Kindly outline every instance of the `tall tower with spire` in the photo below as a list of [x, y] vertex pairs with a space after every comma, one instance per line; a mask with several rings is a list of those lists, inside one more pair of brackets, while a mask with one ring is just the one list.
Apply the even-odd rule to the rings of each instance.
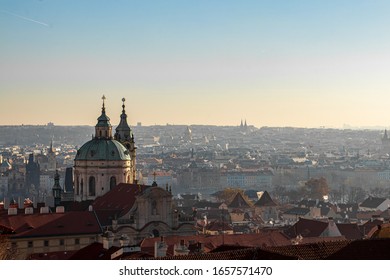
[[105, 96], [102, 96], [103, 101], [101, 114], [95, 127], [95, 136], [81, 147], [77, 152], [74, 163], [74, 197], [76, 201], [94, 200], [98, 197], [103, 195], [120, 183], [133, 183], [133, 171], [132, 167], [133, 161], [132, 156], [127, 148], [120, 142], [114, 139], [112, 135], [112, 127], [110, 123], [110, 118], [106, 115], [105, 100]]
[[122, 98], [122, 113], [120, 116], [120, 122], [116, 129], [116, 132], [114, 136], [114, 139], [118, 141], [123, 145], [125, 146], [129, 153], [131, 158], [132, 179], [132, 183], [136, 181], [136, 149], [135, 144], [134, 135], [132, 131], [127, 122], [127, 115], [125, 109], [125, 98]]
[[47, 151], [48, 164], [47, 169], [50, 171], [55, 171], [57, 169], [56, 154], [53, 147], [53, 140], [51, 140], [50, 145], [50, 147]]

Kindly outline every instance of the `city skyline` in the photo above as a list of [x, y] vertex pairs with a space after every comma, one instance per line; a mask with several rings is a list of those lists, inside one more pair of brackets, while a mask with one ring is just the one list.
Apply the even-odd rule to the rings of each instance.
[[106, 95], [106, 110], [113, 124], [117, 124], [121, 111], [122, 97], [126, 97], [126, 109], [130, 124], [140, 122], [145, 125], [186, 124], [238, 125], [241, 119], [254, 126], [341, 127], [346, 123], [355, 126], [389, 126], [390, 120], [387, 115], [390, 85], [387, 80], [386, 71], [390, 65], [390, 56], [387, 49], [390, 44], [390, 36], [385, 28], [390, 22], [387, 15], [390, 10], [390, 3], [383, 1], [239, 1], [114, 1], [61, 1], [11, 1], [1, 0], [0, 5], [0, 35], [3, 39], [0, 48], [0, 97], [1, 125], [40, 124], [51, 122], [61, 125], [93, 125], [100, 112], [102, 95]]

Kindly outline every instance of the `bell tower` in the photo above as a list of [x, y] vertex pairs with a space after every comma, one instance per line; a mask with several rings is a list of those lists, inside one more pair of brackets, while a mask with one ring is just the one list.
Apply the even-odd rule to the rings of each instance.
[[118, 141], [123, 145], [125, 146], [129, 153], [131, 158], [131, 176], [130, 180], [127, 181], [131, 182], [135, 182], [136, 180], [136, 149], [135, 144], [134, 135], [132, 131], [127, 122], [127, 115], [125, 109], [125, 98], [122, 98], [122, 113], [120, 116], [120, 122], [116, 129], [116, 132], [114, 136], [114, 139]]

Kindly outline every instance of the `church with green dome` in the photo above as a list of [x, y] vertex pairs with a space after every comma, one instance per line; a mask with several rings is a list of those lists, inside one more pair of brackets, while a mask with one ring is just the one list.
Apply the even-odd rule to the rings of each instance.
[[122, 112], [120, 121], [113, 138], [112, 131], [112, 126], [110, 122], [110, 118], [106, 115], [105, 106], [105, 97], [103, 96], [103, 102], [101, 114], [97, 120], [98, 121], [95, 127], [95, 134], [90, 141], [86, 142], [77, 152], [74, 163], [74, 197], [76, 201], [94, 200], [98, 197], [103, 195], [109, 191], [119, 183], [131, 183], [135, 182], [136, 167], [135, 169], [136, 148], [134, 140], [134, 136], [127, 122], [127, 116], [125, 112], [125, 99], [123, 98]]

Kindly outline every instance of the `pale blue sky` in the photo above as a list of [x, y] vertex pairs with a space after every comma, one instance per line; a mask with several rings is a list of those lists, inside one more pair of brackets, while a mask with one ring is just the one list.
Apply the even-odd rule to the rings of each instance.
[[340, 126], [345, 123], [357, 126], [374, 125], [390, 126], [390, 80], [388, 76], [390, 68], [390, 1], [302, 1], [252, 0], [230, 1], [226, 0], [126, 1], [32, 1], [0, 0], [0, 124], [43, 124], [51, 121], [57, 124], [95, 124], [101, 105], [101, 94], [107, 96], [107, 112], [114, 125], [119, 121], [121, 98], [125, 96], [130, 123], [157, 124], [213, 124], [236, 125], [243, 119], [256, 126], [299, 126], [303, 127]]

